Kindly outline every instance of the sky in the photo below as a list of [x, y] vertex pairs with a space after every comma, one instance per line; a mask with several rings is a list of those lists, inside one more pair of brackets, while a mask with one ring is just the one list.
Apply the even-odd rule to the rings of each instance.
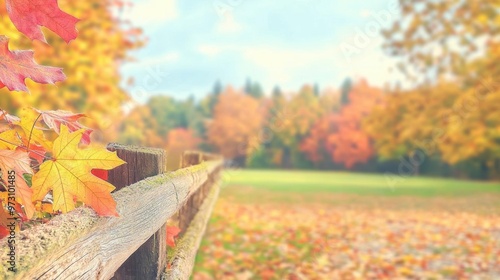
[[131, 96], [140, 103], [146, 102], [149, 97], [160, 94], [182, 99], [192, 96], [199, 99], [211, 90], [216, 81], [239, 88], [243, 86], [247, 78], [259, 82], [268, 94], [277, 85], [285, 92], [297, 91], [303, 84], [318, 84], [320, 88], [339, 88], [346, 77], [367, 79], [371, 85], [382, 86], [388, 82], [394, 83], [402, 78], [393, 67], [395, 60], [385, 54], [381, 48], [382, 38], [379, 31], [398, 18], [397, 0], [344, 1], [332, 0], [219, 0], [193, 1], [164, 0], [134, 0], [134, 6], [120, 12], [120, 16], [131, 21], [134, 26], [141, 27], [148, 38], [148, 45], [132, 54], [137, 61], [123, 65], [121, 71], [125, 81], [133, 77], [134, 85], [123, 85]]

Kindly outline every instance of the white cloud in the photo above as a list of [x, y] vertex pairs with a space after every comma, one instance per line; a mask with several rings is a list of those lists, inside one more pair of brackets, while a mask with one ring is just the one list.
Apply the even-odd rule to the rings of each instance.
[[176, 0], [143, 0], [139, 1], [135, 0], [133, 5], [130, 9], [129, 7], [123, 16], [138, 26], [143, 27], [150, 25], [155, 25], [164, 23], [175, 19], [178, 17], [178, 13]]

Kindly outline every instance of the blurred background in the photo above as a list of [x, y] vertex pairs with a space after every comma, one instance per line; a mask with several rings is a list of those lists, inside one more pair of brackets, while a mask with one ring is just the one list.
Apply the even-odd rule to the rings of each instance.
[[[158, 147], [168, 149], [172, 170], [178, 166], [177, 159], [182, 151], [195, 149], [223, 154], [227, 163], [226, 185], [199, 257], [196, 279], [383, 279], [395, 277], [429, 279], [499, 279], [500, 241], [498, 212], [500, 184], [500, 63], [500, 4], [494, 0], [434, 1], [408, 1], [386, 0], [360, 1], [295, 0], [288, 1], [236, 0], [185, 1], [171, 0], [99, 0], [77, 1], [59, 0], [62, 9], [80, 18], [78, 39], [68, 45], [45, 29], [50, 46], [34, 41], [37, 62], [64, 68], [69, 80], [54, 86], [27, 83], [33, 94], [0, 92], [0, 107], [13, 113], [25, 105], [43, 109], [61, 109], [88, 114], [87, 125], [96, 129], [96, 141]], [[33, 47], [28, 39], [18, 34], [7, 19], [5, 10], [0, 10], [2, 28], [11, 39], [11, 49]]]
[[[61, 2], [61, 6], [81, 19], [79, 39], [67, 45], [47, 31], [51, 46], [35, 41], [37, 62], [64, 68], [69, 79], [56, 87], [31, 83], [28, 87], [37, 94], [1, 94], [0, 106], [12, 112], [26, 104], [45, 109], [61, 109], [86, 113], [88, 125], [97, 129], [97, 140], [166, 148], [176, 153], [186, 149], [200, 149], [221, 153], [237, 167], [342, 170], [401, 173], [488, 180], [497, 179], [500, 168], [500, 94], [496, 85], [499, 21], [497, 7], [494, 1], [407, 1], [379, 0], [361, 4], [319, 0], [295, 0], [287, 4], [279, 1], [214, 0], [196, 4], [170, 0], [144, 0], [140, 1], [87, 1], [83, 3]], [[12, 39], [12, 48], [31, 47], [31, 42], [17, 33], [3, 16], [3, 28]]]

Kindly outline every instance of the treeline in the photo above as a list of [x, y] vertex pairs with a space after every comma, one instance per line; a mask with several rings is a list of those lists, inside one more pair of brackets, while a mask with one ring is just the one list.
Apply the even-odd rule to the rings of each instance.
[[136, 108], [122, 126], [124, 141], [149, 145], [163, 145], [166, 141], [168, 148], [174, 150], [197, 147], [222, 153], [237, 164], [261, 168], [297, 168], [342, 169], [387, 173], [394, 181], [418, 174], [480, 179], [498, 179], [500, 175], [500, 90], [497, 82], [500, 75], [500, 3], [494, 0], [474, 1], [453, 1], [443, 0], [429, 1], [409, 0], [399, 2], [400, 12], [391, 27], [382, 30], [384, 51], [400, 61], [398, 68], [413, 85], [404, 90], [394, 86], [383, 90], [371, 86], [364, 80], [346, 81], [339, 90], [322, 90], [317, 86], [305, 86], [297, 91], [284, 93], [277, 88], [266, 95], [258, 83], [249, 81], [240, 89], [224, 87], [218, 82], [210, 94], [199, 103], [192, 100], [176, 101], [166, 97], [155, 97], [144, 106]]
[[[398, 178], [419, 174], [484, 179], [495, 178], [500, 169], [500, 126], [499, 103], [487, 102], [493, 96], [500, 96], [496, 86], [491, 83], [475, 92], [464, 92], [454, 84], [443, 84], [430, 88], [422, 88], [412, 91], [386, 91], [369, 85], [366, 80], [353, 81], [347, 79], [340, 89], [321, 89], [317, 86], [305, 85], [296, 92], [282, 92], [278, 87], [268, 94], [264, 94], [260, 86], [236, 88], [216, 83], [212, 91], [202, 100], [196, 101], [192, 98], [182, 101], [163, 96], [152, 97], [147, 104], [133, 109], [123, 123], [120, 141], [126, 144], [136, 144], [166, 148], [174, 154], [187, 149], [201, 149], [222, 154], [236, 165], [254, 168], [291, 168], [337, 170], [346, 170], [387, 173]], [[495, 125], [489, 128], [487, 120]]]

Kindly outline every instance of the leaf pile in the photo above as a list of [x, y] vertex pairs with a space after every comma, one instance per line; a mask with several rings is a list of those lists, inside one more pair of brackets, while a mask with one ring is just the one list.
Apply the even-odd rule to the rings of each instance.
[[[346, 205], [331, 205], [320, 203], [285, 204], [281, 203], [240, 203], [223, 197], [217, 205], [198, 256], [194, 279], [198, 280], [211, 279], [500, 279], [500, 217], [496, 215], [487, 215], [466, 211], [448, 211], [444, 209], [399, 209], [350, 207]], [[446, 203], [452, 199], [440, 198]]]

